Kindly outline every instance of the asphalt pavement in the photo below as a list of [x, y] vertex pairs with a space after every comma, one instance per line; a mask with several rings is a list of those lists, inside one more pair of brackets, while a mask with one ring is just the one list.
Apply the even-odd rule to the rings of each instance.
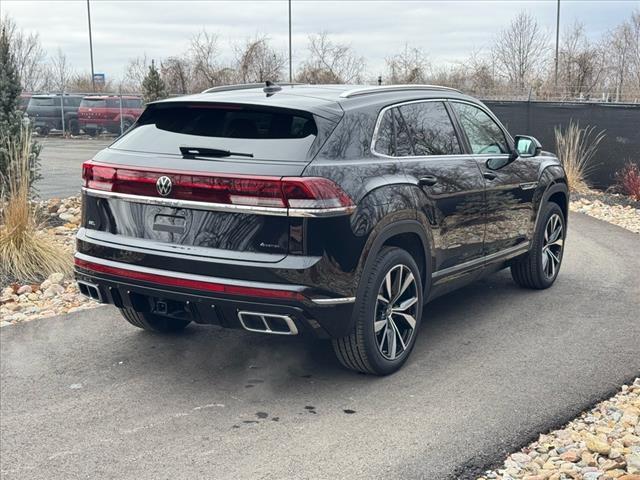
[[41, 199], [62, 198], [74, 195], [79, 195], [81, 186], [82, 163], [92, 158], [99, 151], [105, 148], [113, 142], [115, 138], [105, 138], [67, 139], [51, 137], [36, 139], [42, 146], [40, 157], [42, 179], [35, 184]]
[[400, 372], [384, 378], [355, 374], [341, 369], [327, 343], [191, 325], [183, 335], [164, 336], [145, 333], [127, 324], [112, 306], [1, 328], [0, 332], [0, 465], [3, 479], [102, 478], [133, 479], [239, 479], [472, 478], [483, 468], [501, 461], [506, 453], [529, 442], [537, 433], [559, 426], [640, 373], [640, 236], [586, 216], [574, 214], [570, 216], [566, 255], [556, 286], [542, 292], [517, 288], [506, 270], [427, 305], [422, 330], [411, 358]]

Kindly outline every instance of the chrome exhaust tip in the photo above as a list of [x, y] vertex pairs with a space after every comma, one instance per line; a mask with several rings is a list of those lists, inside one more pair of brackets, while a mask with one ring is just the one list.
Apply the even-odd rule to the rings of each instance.
[[103, 303], [103, 298], [100, 289], [97, 285], [85, 281], [79, 280], [77, 282], [80, 293], [85, 296], [101, 303]]
[[243, 328], [248, 331], [262, 333], [281, 335], [298, 335], [298, 330], [294, 322], [290, 316], [267, 313], [244, 311], [238, 311], [238, 318]]

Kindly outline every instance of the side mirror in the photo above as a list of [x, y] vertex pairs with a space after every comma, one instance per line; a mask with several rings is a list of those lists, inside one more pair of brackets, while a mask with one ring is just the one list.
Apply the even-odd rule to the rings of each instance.
[[539, 155], [541, 151], [541, 144], [535, 137], [523, 135], [516, 135], [515, 138], [515, 149], [518, 155], [523, 158], [533, 157]]

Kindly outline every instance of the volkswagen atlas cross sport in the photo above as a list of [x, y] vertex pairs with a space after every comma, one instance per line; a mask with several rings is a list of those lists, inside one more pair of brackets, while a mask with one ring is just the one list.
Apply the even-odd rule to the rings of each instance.
[[83, 165], [83, 214], [74, 266], [80, 290], [87, 296], [116, 306], [131, 325], [155, 332], [177, 332], [193, 322], [279, 335], [307, 335], [330, 339], [339, 361], [352, 370], [381, 375], [392, 373], [403, 365], [415, 344], [426, 302], [492, 272], [510, 266], [514, 281], [522, 287], [542, 289], [552, 286], [560, 269], [567, 226], [568, 187], [563, 169], [554, 155], [543, 151], [535, 137], [511, 136], [483, 103], [452, 89], [433, 86], [390, 86], [372, 87], [284, 85], [217, 87], [200, 94], [151, 103], [126, 134]]

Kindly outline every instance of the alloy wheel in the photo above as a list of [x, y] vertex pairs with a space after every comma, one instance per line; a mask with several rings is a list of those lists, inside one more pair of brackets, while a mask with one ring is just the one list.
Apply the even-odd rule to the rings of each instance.
[[564, 241], [564, 231], [562, 218], [555, 212], [548, 220], [544, 232], [544, 239], [542, 251], [542, 265], [545, 276], [549, 279], [554, 278], [559, 268], [561, 260]]
[[410, 344], [415, 330], [418, 307], [418, 294], [416, 280], [412, 272], [407, 266], [400, 264], [391, 268], [385, 276], [377, 296], [374, 325], [374, 333], [377, 346], [383, 357], [389, 360], [395, 360], [405, 352]]

